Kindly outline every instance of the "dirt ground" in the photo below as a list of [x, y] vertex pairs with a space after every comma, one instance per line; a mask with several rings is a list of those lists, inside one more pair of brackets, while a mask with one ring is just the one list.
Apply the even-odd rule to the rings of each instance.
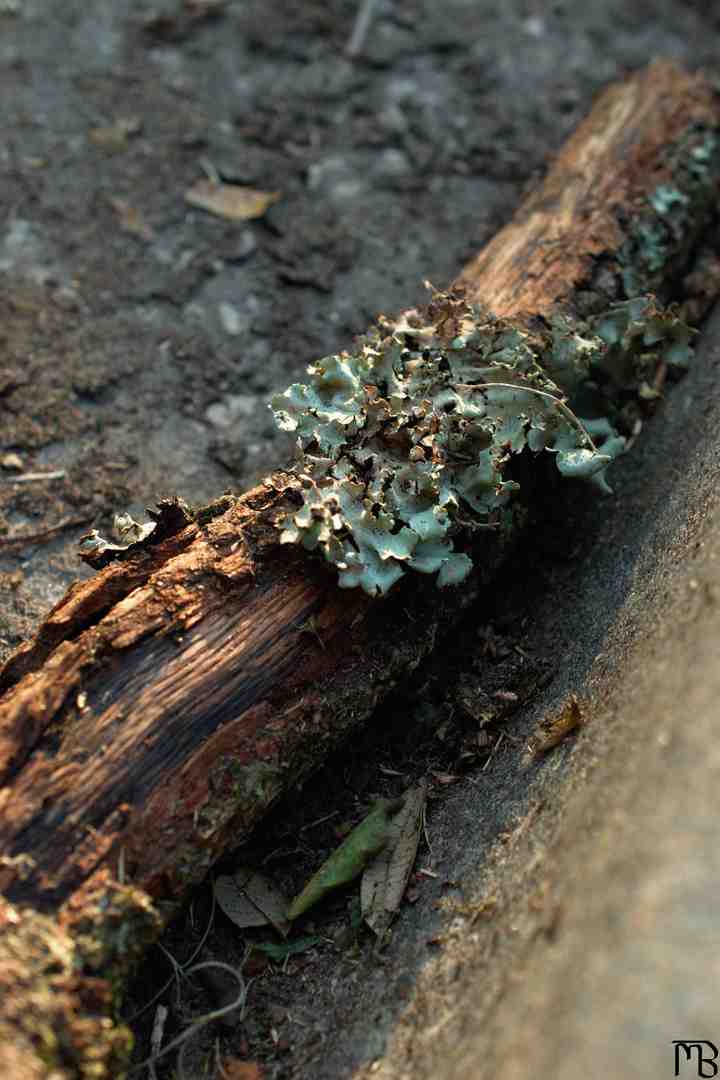
[[[618, 0], [585, 5], [449, 0], [443, 4], [379, 1], [360, 55], [347, 56], [358, 0], [260, 2], [8, 0], [0, 4], [1, 181], [0, 264], [0, 656], [10, 653], [83, 570], [75, 552], [80, 534], [174, 493], [198, 503], [246, 487], [290, 453], [265, 404], [270, 394], [302, 376], [307, 362], [347, 344], [377, 313], [399, 311], [424, 297], [423, 279], [443, 286], [508, 217], [602, 85], [662, 54], [714, 70], [720, 51], [720, 19], [707, 4]], [[243, 934], [219, 913], [198, 957], [240, 966], [250, 983], [245, 1010], [203, 1030], [186, 1050], [184, 1076], [212, 1076], [213, 1053], [260, 1063], [266, 1080], [673, 1076], [673, 1038], [717, 1039], [719, 825], [716, 811], [720, 757], [714, 734], [720, 678], [720, 521], [717, 504], [720, 408], [720, 316], [703, 329], [694, 369], [671, 393], [631, 454], [614, 466], [611, 500], [574, 490], [533, 530], [531, 540], [437, 658], [376, 715], [365, 736], [277, 813], [243, 854], [292, 894], [376, 793], [395, 794], [424, 775], [434, 780], [416, 875], [387, 949], [376, 954], [370, 933], [354, 930], [353, 891], [330, 899], [301, 929], [317, 943], [274, 964], [246, 946], [270, 939], [266, 931]], [[125, 1016], [138, 1012], [172, 972], [167, 953], [183, 964], [202, 939], [210, 908], [207, 886], [157, 948], [131, 988]], [[185, 190], [213, 170], [225, 179], [281, 194], [262, 219], [231, 223], [185, 203]], [[543, 759], [523, 766], [523, 747], [540, 717], [578, 694], [584, 729]], [[227, 999], [228, 987], [193, 977], [167, 989], [168, 1038]], [[480, 728], [463, 703], [478, 693], [504, 704], [489, 728]], [[154, 1006], [136, 1020], [137, 1062], [147, 1056]], [[178, 1073], [171, 1054], [157, 1069], [161, 1080]], [[37, 543], [10, 541], [37, 532]]]

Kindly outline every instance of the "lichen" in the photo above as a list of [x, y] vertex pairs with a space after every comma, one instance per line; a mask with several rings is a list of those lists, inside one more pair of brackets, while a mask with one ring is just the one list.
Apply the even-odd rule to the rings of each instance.
[[458, 296], [437, 294], [425, 312], [413, 312], [394, 323], [382, 318], [353, 352], [325, 358], [308, 367], [309, 384], [294, 384], [270, 402], [280, 428], [297, 434], [302, 505], [279, 519], [280, 541], [319, 551], [337, 570], [341, 588], [360, 587], [371, 595], [385, 594], [408, 569], [436, 575], [439, 587], [460, 583], [473, 568], [469, 554], [455, 549], [457, 536], [479, 528], [502, 530], [519, 486], [509, 470], [512, 457], [521, 453], [552, 453], [562, 476], [586, 479], [607, 492], [606, 466], [625, 449], [625, 440], [607, 415], [598, 414], [582, 419], [572, 410], [573, 397], [587, 385], [603, 385], [605, 404], [631, 386], [637, 387], [659, 360], [678, 365], [688, 362], [690, 332], [672, 313], [660, 310], [650, 296], [615, 304], [601, 316], [584, 322], [557, 317], [547, 329], [534, 332], [506, 320], [485, 317]]
[[195, 520], [194, 513], [183, 500], [176, 496], [170, 499], [161, 499], [157, 505], [157, 510], [146, 508], [151, 521], [142, 523], [134, 520], [130, 514], [125, 512], [114, 515], [113, 528], [117, 542], [106, 540], [95, 528], [79, 540], [79, 556], [96, 570], [102, 568], [111, 562], [137, 555], [171, 536], [175, 535]]
[[681, 263], [706, 216], [702, 211], [715, 196], [717, 175], [720, 164], [720, 141], [716, 132], [700, 124], [692, 127], [669, 154], [665, 166], [668, 178], [649, 194], [646, 205], [631, 225], [629, 238], [619, 254], [625, 292], [628, 297], [647, 290], [658, 290], [662, 281], [672, 276], [668, 272], [670, 263]]

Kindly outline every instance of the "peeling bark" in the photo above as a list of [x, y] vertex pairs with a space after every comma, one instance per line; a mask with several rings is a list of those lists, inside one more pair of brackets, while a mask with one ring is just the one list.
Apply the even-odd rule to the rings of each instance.
[[[412, 672], [507, 557], [507, 542], [485, 532], [476, 543], [475, 571], [461, 589], [439, 592], [432, 582], [405, 579], [386, 601], [374, 602], [357, 590], [342, 593], [320, 561], [279, 544], [274, 518], [297, 502], [297, 480], [281, 471], [237, 500], [225, 500], [193, 517], [166, 510], [161, 531], [68, 592], [0, 673], [0, 889], [0, 1070], [15, 1077], [40, 1077], [49, 1061], [59, 1077], [77, 1077], [94, 1054], [99, 1077], [120, 1075], [127, 1039], [109, 1020], [111, 1000], [125, 973], [227, 846], [239, 844], [280, 796], [305, 779], [398, 681]], [[553, 163], [546, 180], [457, 280], [471, 301], [528, 326], [559, 311], [577, 316], [623, 298], [629, 279], [668, 300], [707, 221], [717, 189], [717, 154], [708, 166], [711, 182], [695, 192], [688, 146], [697, 151], [699, 132], [714, 139], [720, 127], [720, 112], [708, 83], [667, 63], [658, 63], [606, 91]], [[672, 219], [657, 250], [644, 249], [642, 227], [658, 191], [675, 186], [688, 193], [682, 216]]]

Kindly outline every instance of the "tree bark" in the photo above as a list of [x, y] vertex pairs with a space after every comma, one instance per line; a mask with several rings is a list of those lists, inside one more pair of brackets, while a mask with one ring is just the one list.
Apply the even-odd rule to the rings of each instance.
[[[404, 579], [387, 600], [375, 602], [357, 590], [341, 592], [320, 560], [279, 544], [275, 516], [291, 506], [297, 481], [280, 471], [241, 498], [221, 500], [190, 520], [178, 505], [165, 505], [153, 540], [73, 587], [0, 674], [0, 889], [0, 1071], [18, 1078], [43, 1076], [50, 1060], [58, 1077], [80, 1076], [88, 1061], [95, 1060], [98, 1077], [121, 1075], [127, 1035], [108, 1019], [114, 993], [127, 970], [224, 850], [241, 842], [278, 798], [309, 775], [395, 684], [413, 670], [506, 558], [507, 545], [485, 532], [477, 543], [476, 572], [458, 589], [438, 591], [433, 582]], [[716, 137], [720, 112], [708, 83], [662, 61], [606, 91], [555, 160], [545, 181], [456, 281], [472, 302], [529, 326], [558, 312], [581, 316], [637, 290], [669, 299], [712, 212], [712, 199], [692, 188], [693, 161], [702, 166], [698, 136]], [[667, 227], [661, 254], [643, 249], [639, 229], [660, 189], [684, 190], [689, 182], [685, 215]]]

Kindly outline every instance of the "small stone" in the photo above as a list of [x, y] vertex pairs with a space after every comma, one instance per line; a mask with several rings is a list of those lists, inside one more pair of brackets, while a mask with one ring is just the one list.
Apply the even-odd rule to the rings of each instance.
[[402, 151], [395, 148], [388, 148], [381, 153], [374, 167], [374, 171], [377, 176], [385, 178], [395, 178], [408, 175], [412, 170], [412, 165], [407, 155]]
[[408, 118], [398, 104], [392, 102], [381, 111], [378, 116], [378, 120], [382, 128], [387, 132], [395, 134], [401, 134], [407, 131], [409, 124]]
[[364, 190], [364, 185], [358, 174], [358, 170], [348, 158], [337, 156], [330, 156], [309, 166], [307, 172], [307, 178], [308, 188], [312, 191], [320, 192], [330, 198], [342, 201], [356, 198]]
[[307, 182], [310, 190], [318, 190], [339, 177], [348, 175], [350, 171], [349, 165], [345, 158], [338, 156], [331, 156], [311, 164], [307, 170]]
[[68, 311], [78, 311], [80, 306], [78, 293], [73, 289], [66, 286], [62, 286], [55, 291], [53, 298], [57, 306]]
[[0, 464], [4, 470], [11, 471], [22, 471], [24, 466], [21, 457], [16, 453], [6, 453], [0, 461]]
[[243, 261], [250, 257], [255, 251], [257, 247], [257, 241], [254, 232], [250, 229], [246, 229], [239, 235], [234, 251], [230, 257], [234, 261]]
[[342, 201], [350, 202], [360, 196], [365, 188], [361, 180], [342, 180], [335, 184], [329, 192], [330, 197]]
[[228, 395], [222, 400], [211, 404], [205, 411], [205, 419], [216, 428], [223, 429], [230, 427], [241, 419], [247, 419], [258, 411], [258, 397], [254, 395]]
[[240, 312], [237, 307], [227, 302], [221, 302], [218, 306], [218, 311], [221, 323], [225, 332], [231, 336], [237, 336], [249, 328], [249, 319]]
[[544, 36], [546, 29], [544, 20], [541, 16], [535, 15], [531, 15], [525, 19], [522, 25], [523, 29], [528, 36], [538, 39]]

